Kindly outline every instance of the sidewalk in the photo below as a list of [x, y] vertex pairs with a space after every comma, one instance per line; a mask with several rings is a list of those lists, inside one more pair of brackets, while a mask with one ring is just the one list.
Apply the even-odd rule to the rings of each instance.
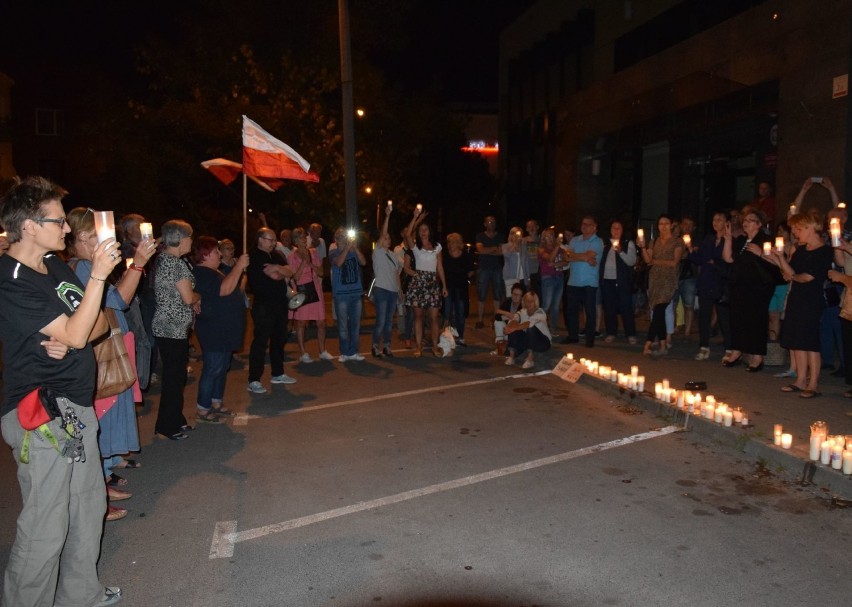
[[[645, 376], [645, 391], [641, 394], [620, 388], [614, 383], [586, 374], [579, 380], [585, 384], [658, 416], [664, 417], [766, 463], [770, 471], [823, 488], [827, 496], [852, 499], [852, 477], [830, 467], [809, 459], [810, 423], [819, 420], [827, 422], [829, 434], [852, 435], [852, 401], [841, 396], [847, 388], [842, 378], [833, 377], [830, 370], [821, 374], [820, 385], [821, 397], [810, 399], [799, 398], [796, 393], [784, 393], [779, 390], [791, 380], [774, 378], [773, 374], [782, 371], [787, 367], [766, 367], [759, 373], [746, 373], [744, 364], [728, 369], [720, 364], [723, 347], [711, 342], [711, 359], [704, 361], [693, 360], [698, 348], [697, 336], [676, 336], [669, 353], [661, 357], [642, 356], [643, 338], [633, 347], [623, 337], [608, 345], [598, 338], [593, 349], [580, 344], [562, 345], [560, 337], [556, 339], [551, 353], [554, 365], [559, 356], [571, 352], [575, 359], [587, 358], [629, 374], [631, 365], [639, 365], [639, 374]], [[681, 390], [688, 381], [706, 381], [707, 389], [701, 391], [703, 395], [713, 395], [718, 401], [741, 407], [748, 413], [750, 426], [746, 428], [735, 426], [727, 427], [696, 415], [686, 414], [674, 405], [667, 405], [654, 398], [654, 384], [668, 378], [672, 387]], [[773, 444], [774, 424], [782, 424], [783, 432], [792, 434], [792, 447], [787, 451]]]

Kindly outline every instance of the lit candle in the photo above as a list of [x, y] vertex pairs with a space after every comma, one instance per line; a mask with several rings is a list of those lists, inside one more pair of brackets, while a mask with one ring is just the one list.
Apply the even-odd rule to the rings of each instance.
[[387, 208], [388, 212], [392, 211], [393, 207], [393, 202], [392, 200], [388, 200], [387, 203]]
[[677, 394], [676, 400], [676, 404], [678, 408], [684, 408], [685, 400], [684, 392], [682, 391], [678, 391]]
[[839, 445], [843, 448], [846, 443], [846, 440], [844, 435], [834, 435], [830, 437], [834, 442], [835, 446]]
[[153, 228], [151, 223], [144, 222], [140, 224], [140, 230], [141, 236], [143, 241], [145, 241], [153, 239]]
[[792, 442], [792, 434], [788, 433], [783, 433], [781, 437], [781, 447], [784, 449], [790, 449]]
[[840, 224], [838, 218], [832, 218], [830, 221], [831, 246], [836, 248], [841, 246], [841, 229]]
[[707, 395], [706, 400], [706, 402], [715, 406], [716, 403], [715, 398], [713, 395]]
[[810, 438], [809, 449], [809, 456], [810, 460], [815, 461], [819, 460], [821, 452], [821, 447], [823, 440], [822, 435], [818, 434], [812, 434]]
[[784, 249], [784, 238], [780, 236], [775, 238], [775, 248], [778, 253], [783, 253]]
[[729, 427], [731, 427], [733, 423], [733, 412], [731, 411], [725, 411], [724, 413], [723, 420], [724, 426]]
[[837, 208], [841, 209], [845, 209], [846, 207], [846, 203], [841, 201], [837, 204]]
[[828, 440], [824, 440], [821, 444], [820, 457], [820, 462], [825, 465], [827, 465], [830, 463], [831, 451], [831, 445]]
[[781, 444], [781, 436], [783, 432], [782, 424], [774, 424], [774, 443], [777, 447]]
[[637, 377], [638, 376], [639, 368], [637, 365], [632, 365], [631, 368], [631, 375], [635, 377]]
[[769, 241], [763, 243], [763, 254], [766, 256], [770, 255], [771, 251], [771, 245]]
[[654, 391], [655, 389], [655, 396], [657, 399], [661, 399], [662, 397], [663, 384], [661, 382], [657, 382], [656, 381]]
[[749, 425], [749, 419], [746, 412], [743, 412], [742, 422], [741, 423], [743, 427], [745, 427]]
[[663, 379], [662, 382], [662, 386], [665, 390], [666, 389], [670, 388], [670, 383], [668, 379]]
[[416, 214], [420, 214], [422, 212], [423, 206], [422, 204], [418, 203], [415, 208]]
[[686, 248], [689, 249], [691, 248], [691, 236], [688, 234], [683, 234], [682, 239]]
[[636, 383], [637, 387], [636, 389], [641, 392], [644, 392], [645, 378], [644, 376], [638, 376], [637, 381]]
[[843, 449], [839, 445], [835, 445], [831, 450], [831, 454], [830, 458], [831, 466], [834, 469], [840, 470], [842, 467], [842, 457]]
[[724, 418], [725, 410], [724, 406], [720, 405], [714, 409], [714, 414], [713, 418], [716, 423], [722, 423]]
[[789, 210], [789, 215], [793, 215], [797, 214], [798, 210], [797, 205], [794, 203], [790, 205]]
[[732, 412], [733, 420], [733, 422], [738, 424], [742, 422], [743, 414], [741, 407], [735, 407]]
[[644, 246], [645, 242], [645, 238], [644, 231], [642, 228], [638, 228], [637, 231], [636, 244], [641, 247]]
[[843, 452], [843, 458], [842, 473], [848, 475], [852, 475], [852, 450], [847, 450]]
[[613, 369], [610, 371], [610, 375], [609, 377], [610, 381], [617, 381], [618, 375], [618, 374], [617, 370]]
[[110, 238], [115, 239], [116, 235], [115, 229], [114, 214], [112, 211], [93, 211], [94, 215], [94, 225], [97, 238], [99, 244]]
[[573, 360], [574, 358], [573, 353], [569, 352], [567, 355], [568, 360]]

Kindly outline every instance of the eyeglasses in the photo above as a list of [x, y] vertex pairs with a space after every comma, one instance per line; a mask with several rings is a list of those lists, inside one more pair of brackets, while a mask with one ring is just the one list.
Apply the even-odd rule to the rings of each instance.
[[46, 223], [53, 223], [59, 225], [60, 229], [64, 229], [65, 225], [68, 225], [65, 217], [59, 218], [42, 218], [36, 219], [37, 223], [41, 224]]

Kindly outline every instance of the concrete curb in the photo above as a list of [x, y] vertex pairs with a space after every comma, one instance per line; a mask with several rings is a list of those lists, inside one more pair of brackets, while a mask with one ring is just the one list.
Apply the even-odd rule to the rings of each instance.
[[807, 459], [807, 450], [801, 458], [796, 452], [802, 449], [785, 450], [774, 445], [765, 433], [752, 429], [733, 426], [727, 427], [701, 417], [686, 413], [675, 406], [663, 403], [647, 392], [641, 393], [621, 387], [612, 382], [584, 373], [580, 380], [583, 384], [607, 395], [626, 402], [659, 417], [709, 438], [715, 442], [744, 454], [756, 461], [762, 460], [772, 472], [804, 485], [814, 486], [828, 492], [833, 496], [852, 501], [852, 477], [830, 467]]

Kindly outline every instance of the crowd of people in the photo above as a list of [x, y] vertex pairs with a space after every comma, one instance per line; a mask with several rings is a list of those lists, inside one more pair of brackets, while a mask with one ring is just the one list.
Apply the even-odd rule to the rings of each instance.
[[[621, 334], [628, 345], [637, 345], [637, 317], [649, 320], [643, 355], [666, 356], [678, 325], [689, 336], [697, 313], [698, 361], [710, 360], [713, 331], [722, 336], [721, 365], [763, 371], [768, 348], [789, 352], [789, 366], [775, 376], [789, 380], [780, 390], [806, 398], [818, 397], [820, 371], [839, 358], [838, 372], [852, 385], [852, 236], [845, 229], [847, 214], [829, 179], [807, 180], [783, 222], [776, 222], [769, 190], [761, 184], [761, 196], [745, 208], [714, 212], [707, 235], [699, 238], [693, 218], [660, 214], [648, 238], [641, 229], [631, 238], [620, 220], [611, 221], [603, 238], [593, 215], [582, 216], [577, 230], [542, 229], [535, 219], [502, 233], [494, 216], [486, 216], [472, 251], [457, 231], [440, 241], [419, 204], [395, 245], [389, 229], [394, 206], [387, 205], [368, 265], [368, 244], [356, 232], [339, 227], [327, 247], [320, 224], [274, 231], [263, 222], [246, 251], [238, 255], [233, 241], [195, 233], [188, 222], [175, 218], [160, 225], [158, 238], [142, 234], [143, 215], [129, 214], [117, 221], [118, 238], [99, 238], [91, 208], [62, 209], [63, 189], [43, 178], [29, 178], [16, 184], [2, 198], [0, 248], [0, 334], [5, 352], [2, 431], [17, 460], [24, 504], [4, 583], [5, 604], [114, 604], [122, 591], [99, 583], [96, 568], [102, 521], [120, 520], [128, 511], [113, 504], [131, 497], [127, 480], [117, 472], [141, 466], [129, 456], [140, 449], [135, 407], [153, 379], [162, 388], [155, 426], [156, 436], [177, 442], [188, 439], [194, 426], [183, 414], [192, 337], [201, 348], [202, 369], [197, 386], [195, 423], [218, 424], [235, 413], [224, 403], [226, 382], [234, 354], [242, 350], [248, 317], [252, 322], [248, 361], [247, 391], [263, 395], [267, 355], [272, 385], [297, 383], [284, 369], [285, 346], [291, 333], [296, 334], [299, 364], [364, 361], [358, 346], [365, 295], [376, 311], [370, 353], [375, 358], [394, 357], [394, 316], [401, 345], [415, 357], [448, 355], [438, 337], [450, 331], [455, 347], [464, 347], [471, 289], [477, 295], [475, 328], [494, 330], [494, 354], [505, 355], [505, 364], [535, 368], [536, 354], [548, 351], [554, 339], [593, 347], [598, 336], [613, 344]], [[117, 395], [96, 399], [93, 345], [109, 328], [107, 316], [114, 318], [137, 370], [137, 382]], [[15, 407], [32, 393], [58, 407], [62, 415], [34, 429], [23, 428]], [[835, 205], [825, 219], [814, 209], [804, 209], [806, 192], [816, 184], [828, 189]], [[330, 277], [331, 307], [337, 329], [338, 354], [331, 354], [327, 335], [325, 279]], [[92, 457], [71, 457], [48, 436], [67, 437]], [[315, 324], [316, 349], [309, 346], [308, 323]]]

